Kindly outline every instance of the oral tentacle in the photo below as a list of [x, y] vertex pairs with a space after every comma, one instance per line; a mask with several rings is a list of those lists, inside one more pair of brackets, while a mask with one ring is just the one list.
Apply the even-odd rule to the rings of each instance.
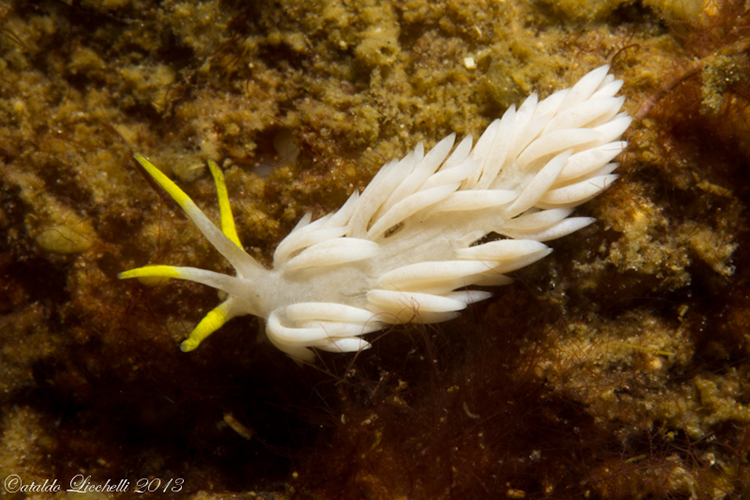
[[234, 317], [244, 314], [243, 309], [236, 299], [230, 298], [206, 314], [206, 315], [191, 332], [186, 340], [181, 343], [180, 348], [182, 352], [189, 352], [197, 348], [200, 343]]

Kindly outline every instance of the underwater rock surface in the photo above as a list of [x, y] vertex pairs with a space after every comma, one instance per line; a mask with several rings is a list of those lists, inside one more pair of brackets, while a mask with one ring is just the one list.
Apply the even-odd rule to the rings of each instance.
[[[28, 486], [57, 478], [64, 490], [78, 473], [98, 484], [128, 479], [132, 494], [141, 479], [180, 490], [166, 492], [183, 497], [340, 498], [739, 498], [750, 493], [750, 307], [748, 218], [750, 145], [750, 15], [745, 2], [592, 2], [462, 1], [200, 2], [111, 1], [7, 2], [0, 7], [0, 478], [16, 475]], [[476, 135], [509, 106], [535, 90], [543, 98], [606, 62], [624, 83], [625, 107], [634, 120], [615, 186], [575, 211], [599, 222], [557, 242], [550, 257], [515, 274], [516, 282], [452, 322], [434, 326], [402, 326], [370, 337], [374, 348], [359, 355], [323, 355], [318, 368], [297, 366], [267, 343], [257, 319], [236, 318], [193, 353], [181, 354], [178, 344], [217, 300], [214, 291], [186, 282], [125, 283], [116, 273], [146, 263], [191, 266], [226, 272], [232, 271], [170, 200], [144, 177], [130, 155], [138, 150], [161, 167], [215, 220], [219, 220], [207, 159], [223, 166], [240, 238], [251, 255], [267, 265], [275, 246], [308, 209], [318, 217], [339, 207], [353, 190], [365, 187], [381, 165], [423, 141], [428, 149], [450, 132]]]

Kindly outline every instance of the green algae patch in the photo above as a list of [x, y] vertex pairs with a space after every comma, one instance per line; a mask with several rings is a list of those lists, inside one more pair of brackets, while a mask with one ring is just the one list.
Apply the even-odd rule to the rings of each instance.
[[157, 112], [161, 112], [165, 110], [167, 103], [167, 91], [175, 80], [175, 74], [172, 68], [163, 64], [151, 66], [144, 66], [140, 65], [127, 65], [121, 69], [122, 80], [123, 84], [129, 88], [124, 89], [126, 95], [131, 96], [133, 100], [132, 104], [143, 104], [152, 106]]
[[[605, 1], [587, 0], [560, 0], [556, 1], [542, 0], [542, 4], [549, 9], [556, 15], [560, 15], [572, 21], [583, 23], [605, 18], [612, 15], [615, 9], [627, 4], [625, 0], [609, 0]], [[644, 5], [658, 12], [667, 19], [692, 20], [702, 15], [704, 10], [709, 5], [699, 0], [644, 0]]]
[[384, 66], [394, 62], [400, 51], [400, 47], [398, 41], [399, 29], [395, 26], [379, 26], [368, 29], [362, 36], [362, 39], [355, 49], [355, 53], [359, 61], [368, 66]]
[[750, 60], [746, 53], [732, 56], [719, 55], [703, 67], [701, 71], [702, 86], [701, 91], [701, 113], [717, 115], [721, 109], [726, 91], [732, 87], [750, 79]]

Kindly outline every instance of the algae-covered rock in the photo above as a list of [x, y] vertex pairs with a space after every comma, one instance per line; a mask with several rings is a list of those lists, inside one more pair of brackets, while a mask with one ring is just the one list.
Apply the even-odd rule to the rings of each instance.
[[[6, 2], [0, 6], [0, 471], [31, 483], [85, 474], [98, 484], [118, 479], [180, 482], [185, 497], [345, 498], [742, 498], [750, 489], [748, 462], [750, 315], [747, 165], [750, 161], [747, 33], [750, 19], [746, 2], [559, 2], [515, 0], [199, 1], [112, 0], [71, 2]], [[297, 366], [266, 342], [260, 321], [245, 317], [231, 321], [193, 353], [182, 354], [178, 344], [218, 300], [215, 292], [185, 281], [120, 282], [117, 273], [146, 264], [171, 264], [229, 272], [230, 268], [171, 201], [143, 175], [131, 154], [141, 152], [178, 183], [212, 220], [219, 221], [216, 193], [205, 162], [214, 159], [224, 171], [240, 238], [249, 253], [267, 265], [274, 248], [306, 211], [317, 217], [339, 207], [354, 190], [363, 189], [383, 164], [423, 143], [428, 148], [450, 133], [479, 135], [492, 120], [534, 91], [543, 98], [606, 63], [624, 83], [625, 109], [634, 119], [615, 185], [576, 212], [598, 221], [575, 235], [555, 242], [553, 255], [515, 274], [516, 282], [446, 325], [401, 327], [376, 335], [372, 350], [353, 356], [322, 355], [316, 367]]]

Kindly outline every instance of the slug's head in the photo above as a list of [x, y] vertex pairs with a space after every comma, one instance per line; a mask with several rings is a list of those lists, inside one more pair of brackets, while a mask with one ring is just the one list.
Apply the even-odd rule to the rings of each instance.
[[208, 161], [209, 167], [216, 183], [220, 209], [221, 229], [217, 228], [188, 196], [180, 188], [143, 156], [137, 153], [133, 156], [153, 179], [176, 201], [202, 233], [212, 244], [232, 265], [237, 273], [237, 277], [195, 268], [164, 265], [151, 265], [122, 272], [117, 277], [121, 279], [152, 277], [161, 277], [181, 279], [201, 283], [224, 291], [230, 295], [225, 301], [206, 315], [181, 345], [181, 350], [185, 352], [194, 350], [207, 337], [235, 316], [246, 314], [257, 315], [260, 309], [257, 298], [250, 285], [254, 280], [262, 279], [262, 274], [267, 272], [244, 250], [239, 240], [232, 215], [223, 174], [214, 161]]

